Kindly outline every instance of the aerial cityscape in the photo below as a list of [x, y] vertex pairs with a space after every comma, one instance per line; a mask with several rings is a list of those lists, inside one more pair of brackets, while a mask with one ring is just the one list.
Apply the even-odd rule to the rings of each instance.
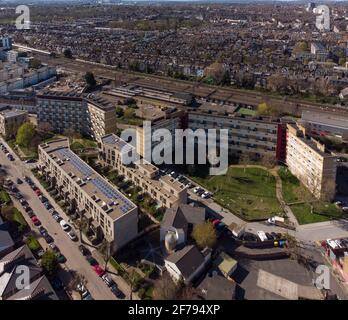
[[[208, 304], [213, 300], [344, 300], [348, 299], [348, 2], [256, 1], [126, 1], [119, 0], [28, 1], [6, 0], [0, 6], [0, 300], [91, 300], [136, 301], [129, 314], [147, 314], [138, 307], [145, 301], [170, 300], [200, 302], [208, 309], [191, 309], [192, 314], [218, 313], [219, 304]], [[155, 318], [167, 312], [148, 309]], [[179, 314], [190, 311], [179, 308]]]

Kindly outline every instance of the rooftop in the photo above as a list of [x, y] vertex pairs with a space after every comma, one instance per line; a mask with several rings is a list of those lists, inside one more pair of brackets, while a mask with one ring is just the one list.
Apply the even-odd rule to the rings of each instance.
[[84, 191], [92, 198], [96, 206], [101, 208], [105, 212], [114, 220], [134, 209], [137, 206], [129, 200], [118, 190], [75, 154], [70, 150], [68, 140], [62, 139], [63, 140], [54, 141], [40, 146], [80, 187]]

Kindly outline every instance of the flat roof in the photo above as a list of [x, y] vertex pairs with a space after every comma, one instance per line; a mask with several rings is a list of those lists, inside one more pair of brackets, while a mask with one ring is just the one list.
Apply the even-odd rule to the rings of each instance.
[[18, 116], [27, 114], [27, 111], [14, 109], [5, 108], [3, 109], [0, 108], [0, 114], [5, 118], [17, 117]]
[[50, 155], [59, 166], [77, 183], [81, 183], [80, 188], [88, 194], [94, 201], [95, 205], [102, 209], [106, 213], [114, 220], [134, 209], [137, 206], [125, 196], [92, 168], [88, 165], [73, 152], [69, 149], [69, 144], [67, 139], [62, 139], [57, 141], [53, 141], [47, 144], [40, 145], [41, 148]]
[[301, 119], [308, 122], [317, 124], [322, 125], [335, 127], [341, 129], [347, 130], [348, 132], [348, 117], [345, 117], [341, 114], [336, 114], [331, 112], [329, 113], [315, 111], [304, 111], [303, 110]]

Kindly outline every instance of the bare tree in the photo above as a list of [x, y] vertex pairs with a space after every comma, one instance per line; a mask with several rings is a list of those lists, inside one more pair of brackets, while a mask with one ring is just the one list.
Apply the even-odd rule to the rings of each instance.
[[170, 300], [175, 299], [179, 288], [177, 284], [173, 282], [173, 281], [170, 277], [170, 276], [166, 271], [159, 280], [155, 283], [153, 293], [153, 299], [156, 300]]
[[237, 162], [241, 165], [243, 165], [244, 169], [244, 173], [246, 172], [246, 168], [249, 163], [250, 165], [250, 159], [251, 161], [249, 154], [245, 153], [242, 153], [239, 157], [239, 162]]
[[102, 244], [100, 245], [99, 250], [101, 253], [103, 257], [105, 264], [104, 269], [107, 270], [108, 261], [109, 262], [111, 257], [111, 253], [110, 242], [108, 242], [104, 237]]

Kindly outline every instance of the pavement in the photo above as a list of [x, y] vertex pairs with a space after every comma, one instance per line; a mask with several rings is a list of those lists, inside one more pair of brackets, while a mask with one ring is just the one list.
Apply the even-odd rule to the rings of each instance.
[[[73, 242], [62, 229], [60, 225], [55, 221], [27, 183], [23, 182], [23, 184], [16, 185], [32, 209], [48, 232], [54, 239], [55, 243], [67, 260], [63, 267], [64, 271], [72, 270], [77, 272], [83, 276], [88, 281], [86, 286], [95, 300], [118, 300], [106, 285], [102, 279], [98, 277], [88, 262], [83, 256], [78, 249], [79, 242]], [[7, 159], [4, 153], [0, 149], [0, 162], [6, 170], [10, 178], [16, 183], [17, 178], [23, 179], [26, 176], [30, 177], [40, 189], [45, 196], [50, 202], [57, 212], [67, 221], [69, 221], [67, 216], [44, 189], [33, 175], [27, 166], [23, 162], [19, 160], [15, 153], [11, 152], [16, 160], [12, 162]], [[15, 199], [15, 205], [23, 214], [31, 229], [35, 230], [37, 229], [33, 224], [31, 220], [19, 204]], [[61, 272], [61, 279], [66, 286], [69, 281], [69, 272]], [[44, 240], [40, 237], [39, 242], [45, 248], [48, 246]], [[120, 289], [128, 296], [123, 283], [121, 283]], [[1, 138], [0, 142], [5, 144], [9, 151], [11, 150]], [[77, 236], [80, 233], [76, 232]]]

